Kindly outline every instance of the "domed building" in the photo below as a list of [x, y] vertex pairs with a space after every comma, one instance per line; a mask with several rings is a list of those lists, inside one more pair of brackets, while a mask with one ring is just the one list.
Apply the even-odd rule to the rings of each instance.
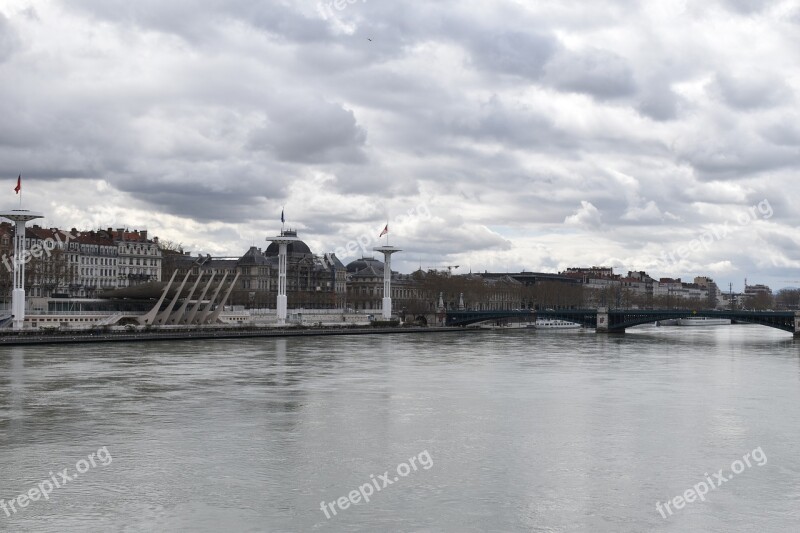
[[379, 271], [383, 275], [384, 263], [372, 257], [363, 257], [361, 258], [353, 261], [347, 264], [346, 269], [348, 274], [353, 274], [369, 267], [372, 267], [375, 271]]
[[[362, 257], [347, 264], [347, 298], [348, 306], [358, 310], [373, 310], [378, 311], [382, 309], [384, 270], [384, 263], [372, 257]], [[417, 289], [410, 276], [397, 273], [393, 271], [392, 276], [391, 296], [395, 307], [402, 315], [404, 309], [408, 302], [417, 298]]]
[[[195, 275], [216, 273], [219, 280], [227, 272], [230, 280], [238, 272], [239, 278], [229, 300], [232, 305], [242, 305], [249, 308], [274, 309], [276, 304], [279, 267], [279, 244], [271, 243], [264, 251], [254, 246], [239, 258], [227, 258], [217, 257], [193, 258], [186, 253], [175, 266], [181, 276], [190, 268]], [[320, 309], [341, 308], [345, 305], [346, 293], [346, 273], [344, 265], [333, 254], [315, 255], [305, 242], [298, 240], [287, 245], [287, 301], [289, 309]], [[297, 238], [297, 231], [285, 230], [285, 234]]]
[[[302, 258], [313, 257], [313, 254], [307, 244], [300, 240], [287, 243], [287, 259], [293, 257], [298, 259]], [[278, 257], [279, 253], [279, 243], [273, 242], [264, 250], [264, 255], [268, 257]], [[297, 238], [297, 230], [285, 230], [283, 233], [284, 236]]]

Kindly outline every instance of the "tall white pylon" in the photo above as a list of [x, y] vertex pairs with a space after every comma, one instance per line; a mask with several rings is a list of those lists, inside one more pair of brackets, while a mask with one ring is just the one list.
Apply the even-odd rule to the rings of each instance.
[[[276, 304], [278, 325], [286, 325], [287, 313], [287, 250], [288, 244], [299, 240], [296, 235], [296, 231], [288, 230], [282, 230], [279, 236], [265, 239], [278, 244], [279, 248], [279, 263], [278, 292]], [[282, 214], [282, 223], [283, 221], [283, 212]]]
[[391, 268], [391, 254], [403, 251], [398, 248], [392, 246], [386, 245], [373, 248], [373, 250], [384, 254], [384, 281], [382, 307], [382, 316], [384, 320], [389, 320], [392, 316], [391, 281], [391, 277], [392, 273]]
[[25, 313], [25, 266], [26, 262], [29, 258], [25, 246], [25, 227], [27, 222], [39, 218], [43, 218], [43, 214], [21, 209], [0, 212], [0, 216], [14, 221], [16, 225], [14, 243], [14, 269], [13, 273], [14, 279], [12, 295], [12, 329], [18, 331], [23, 329]]

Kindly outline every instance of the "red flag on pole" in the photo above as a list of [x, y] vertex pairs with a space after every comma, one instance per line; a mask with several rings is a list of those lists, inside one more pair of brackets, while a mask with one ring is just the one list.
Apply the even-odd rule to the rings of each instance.
[[21, 173], [18, 177], [18, 179], [16, 187], [14, 189], [16, 194], [19, 194], [21, 190]]
[[380, 234], [379, 237], [379, 238], [388, 233], [389, 232], [388, 225], [388, 223]]

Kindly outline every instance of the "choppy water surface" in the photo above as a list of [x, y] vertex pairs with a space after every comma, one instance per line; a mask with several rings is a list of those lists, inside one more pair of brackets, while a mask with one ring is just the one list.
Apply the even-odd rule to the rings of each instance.
[[[11, 500], [46, 481], [59, 480], [59, 472], [82, 474], [8, 516], [0, 508], [0, 531], [186, 531], [194, 532], [289, 531], [794, 531], [800, 523], [800, 345], [786, 333], [754, 325], [713, 328], [635, 328], [623, 336], [603, 336], [589, 331], [456, 333], [433, 335], [331, 337], [9, 348], [0, 348], [0, 499]], [[656, 508], [722, 470], [728, 481], [663, 518]], [[338, 501], [337, 514], [327, 519], [320, 503]], [[749, 464], [733, 475], [731, 465], [750, 452]], [[375, 487], [368, 503], [350, 491]], [[390, 485], [377, 481], [387, 471]]]

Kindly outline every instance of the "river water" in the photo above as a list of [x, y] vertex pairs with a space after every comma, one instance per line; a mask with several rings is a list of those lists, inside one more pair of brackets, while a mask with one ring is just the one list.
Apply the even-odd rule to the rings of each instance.
[[187, 531], [192, 532], [331, 531], [797, 531], [800, 522], [800, 342], [783, 332], [756, 325], [712, 328], [635, 328], [620, 336], [597, 335], [592, 331], [529, 331], [206, 341], [0, 348], [0, 500], [0, 531], [33, 532]]

